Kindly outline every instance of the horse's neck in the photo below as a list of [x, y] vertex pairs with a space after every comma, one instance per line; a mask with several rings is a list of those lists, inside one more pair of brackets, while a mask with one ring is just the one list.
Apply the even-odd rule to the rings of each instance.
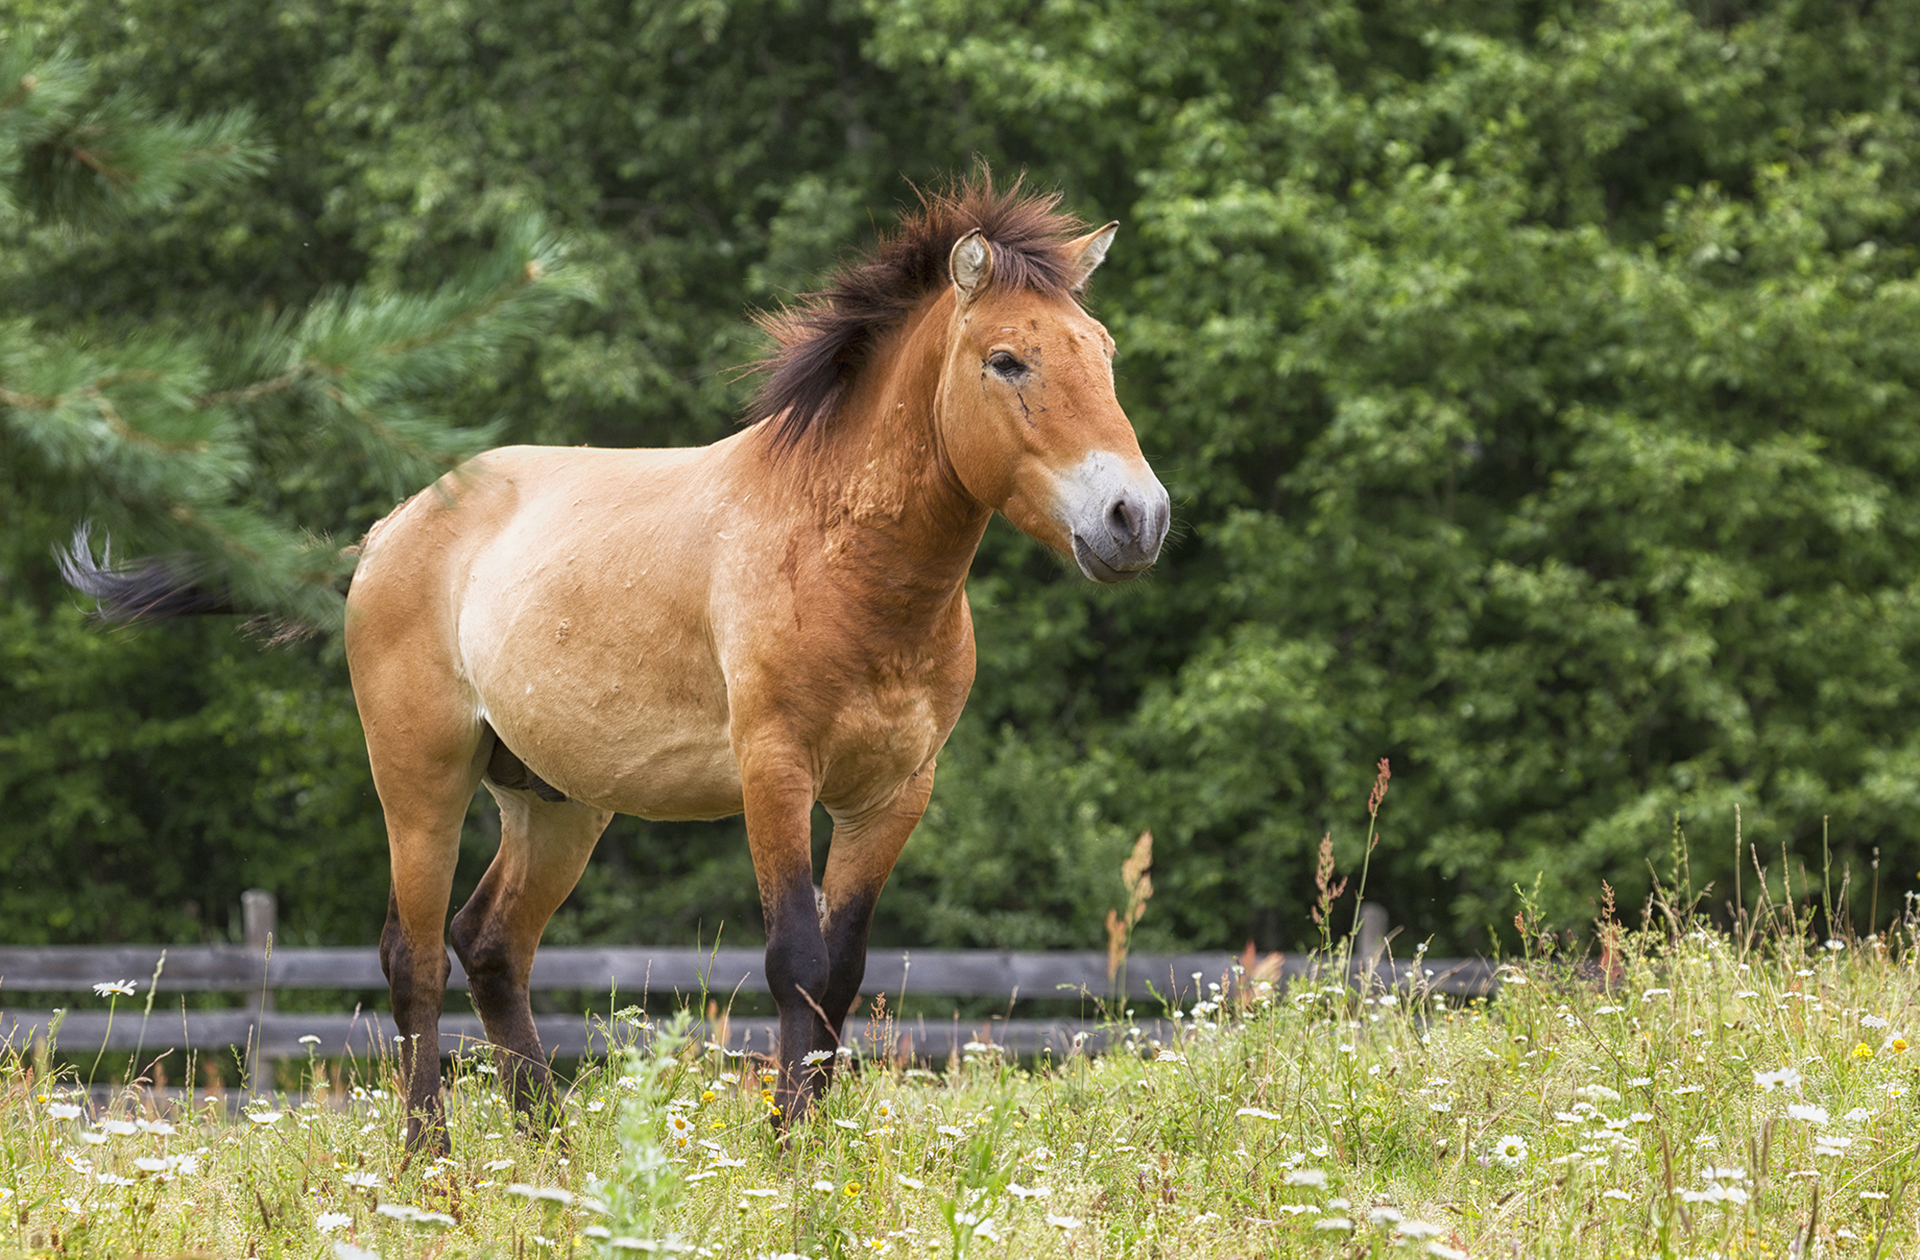
[[932, 615], [949, 609], [958, 599], [992, 510], [970, 496], [944, 460], [935, 414], [944, 344], [938, 310], [916, 319], [882, 345], [819, 435], [808, 457], [815, 488], [812, 497], [830, 566], [854, 580], [874, 584], [881, 599], [908, 615], [916, 608]]

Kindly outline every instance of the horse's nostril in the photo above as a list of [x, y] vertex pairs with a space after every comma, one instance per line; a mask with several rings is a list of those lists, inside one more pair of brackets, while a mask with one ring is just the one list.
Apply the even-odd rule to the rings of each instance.
[[1106, 515], [1110, 532], [1117, 541], [1129, 542], [1136, 538], [1140, 530], [1141, 514], [1138, 506], [1127, 495], [1123, 494], [1113, 501]]

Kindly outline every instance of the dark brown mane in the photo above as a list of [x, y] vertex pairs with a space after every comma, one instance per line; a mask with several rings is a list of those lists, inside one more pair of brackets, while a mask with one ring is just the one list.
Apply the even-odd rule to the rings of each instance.
[[782, 311], [760, 315], [757, 322], [779, 343], [776, 352], [753, 367], [766, 375], [750, 402], [749, 419], [773, 424], [775, 445], [789, 448], [827, 419], [867, 360], [879, 335], [901, 323], [921, 300], [950, 282], [948, 267], [950, 249], [965, 233], [978, 228], [992, 249], [991, 286], [1029, 290], [1051, 296], [1069, 295], [1077, 275], [1064, 245], [1088, 229], [1078, 218], [1057, 211], [1060, 194], [1026, 194], [1020, 180], [1004, 192], [996, 190], [984, 166], [973, 178], [930, 193], [917, 190], [920, 202], [871, 252], [841, 268], [825, 289]]

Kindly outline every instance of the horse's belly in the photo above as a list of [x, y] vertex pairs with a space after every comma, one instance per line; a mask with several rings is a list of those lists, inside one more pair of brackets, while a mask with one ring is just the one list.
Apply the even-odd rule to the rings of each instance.
[[[615, 811], [658, 820], [707, 819], [737, 814], [743, 807], [738, 767], [731, 748], [724, 704], [687, 703], [684, 697], [648, 696], [632, 677], [604, 681], [591, 688], [600, 694], [552, 705], [504, 703], [488, 705], [487, 719], [507, 746], [536, 774], [572, 799]], [[538, 698], [538, 684], [520, 699]]]

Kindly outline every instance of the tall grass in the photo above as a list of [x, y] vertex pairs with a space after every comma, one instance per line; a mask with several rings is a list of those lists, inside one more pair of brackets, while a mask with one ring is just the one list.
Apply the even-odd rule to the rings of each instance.
[[[1506, 964], [1499, 997], [1452, 1007], [1415, 989], [1361, 994], [1341, 983], [1302, 984], [1281, 992], [1234, 977], [1200, 977], [1178, 1005], [1178, 1039], [1022, 1066], [989, 1049], [937, 1072], [874, 1062], [847, 1064], [814, 1118], [783, 1140], [772, 1130], [761, 1066], [674, 1031], [580, 1077], [553, 1132], [517, 1130], [484, 1066], [457, 1062], [448, 1093], [453, 1157], [403, 1163], [398, 1102], [378, 1073], [335, 1091], [316, 1070], [310, 1099], [232, 1119], [213, 1105], [162, 1116], [131, 1090], [104, 1116], [89, 1115], [72, 1088], [15, 1057], [0, 1064], [0, 1196], [18, 1249], [91, 1257], [184, 1252], [224, 1257], [561, 1257], [679, 1251], [705, 1256], [1155, 1256], [1891, 1257], [1920, 1255], [1920, 1109], [1915, 920], [1910, 914], [1888, 936], [1821, 944], [1792, 906], [1728, 934], [1662, 899], [1641, 929], [1604, 925], [1601, 950], [1583, 971], [1536, 951]], [[1545, 935], [1521, 914], [1535, 951]]]

